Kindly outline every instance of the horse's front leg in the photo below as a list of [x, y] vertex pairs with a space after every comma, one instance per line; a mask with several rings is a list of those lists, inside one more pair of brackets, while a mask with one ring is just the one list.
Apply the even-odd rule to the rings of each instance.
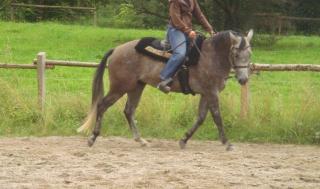
[[227, 149], [228, 151], [233, 149], [232, 144], [229, 143], [224, 131], [223, 122], [221, 116], [219, 102], [219, 94], [218, 90], [217, 90], [212, 93], [212, 94], [208, 99], [208, 106], [214, 121], [218, 129], [220, 139], [222, 143], [222, 144], [227, 145]]
[[181, 139], [179, 145], [180, 143], [180, 148], [183, 149], [185, 148], [187, 142], [192, 136], [204, 121], [208, 112], [208, 108], [207, 101], [203, 96], [201, 96], [199, 104], [198, 112], [198, 116], [197, 120], [194, 124], [192, 128], [185, 134], [184, 138]]

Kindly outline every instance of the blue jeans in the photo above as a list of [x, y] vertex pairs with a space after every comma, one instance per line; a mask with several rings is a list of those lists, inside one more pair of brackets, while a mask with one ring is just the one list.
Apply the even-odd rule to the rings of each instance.
[[171, 26], [168, 26], [167, 34], [167, 38], [171, 46], [171, 49], [173, 49], [173, 52], [164, 69], [161, 71], [160, 76], [161, 79], [164, 80], [174, 76], [175, 73], [179, 68], [182, 64], [186, 56], [187, 50], [187, 45], [188, 39], [186, 35], [184, 33], [177, 29]]

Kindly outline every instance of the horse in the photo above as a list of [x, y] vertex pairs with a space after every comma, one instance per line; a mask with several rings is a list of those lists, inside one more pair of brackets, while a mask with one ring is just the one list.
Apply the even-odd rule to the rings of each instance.
[[[137, 52], [134, 48], [140, 40], [134, 40], [118, 46], [108, 51], [101, 61], [94, 76], [92, 87], [92, 101], [91, 108], [84, 123], [77, 131], [82, 132], [92, 130], [92, 134], [88, 139], [88, 146], [92, 147], [100, 133], [102, 122], [103, 113], [123, 96], [127, 93], [127, 101], [124, 109], [124, 113], [135, 141], [140, 143], [143, 147], [149, 143], [140, 136], [138, 129], [134, 120], [134, 115], [144, 89], [147, 84], [156, 87], [160, 80], [159, 74], [164, 67], [165, 63]], [[249, 80], [250, 59], [252, 52], [250, 42], [253, 36], [253, 30], [251, 30], [245, 35], [232, 31], [224, 31], [220, 32], [213, 37], [208, 38], [202, 43], [200, 57], [198, 64], [189, 68], [189, 84], [192, 90], [200, 96], [197, 119], [192, 128], [187, 131], [184, 136], [179, 142], [180, 148], [184, 149], [188, 141], [204, 121], [209, 110], [217, 127], [220, 141], [225, 145], [227, 150], [232, 150], [233, 147], [226, 137], [221, 116], [219, 104], [219, 94], [224, 88], [232, 68], [235, 72], [235, 76], [240, 85], [245, 85]], [[103, 77], [106, 67], [108, 68], [110, 85], [108, 93], [104, 97], [104, 90]], [[174, 76], [170, 91], [179, 93], [181, 90], [178, 78]]]

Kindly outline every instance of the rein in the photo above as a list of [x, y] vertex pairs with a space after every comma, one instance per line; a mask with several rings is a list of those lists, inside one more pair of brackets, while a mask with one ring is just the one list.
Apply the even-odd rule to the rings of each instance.
[[185, 41], [184, 41], [179, 44], [174, 48], [172, 48], [166, 51], [167, 52], [174, 51], [175, 50], [183, 44], [187, 42]]
[[[231, 50], [230, 56], [232, 57], [230, 62], [231, 62], [232, 67], [233, 69], [237, 69], [250, 68], [250, 64], [246, 65], [237, 65], [234, 63], [235, 57], [234, 52], [233, 54]], [[193, 39], [192, 41], [192, 45], [195, 46], [196, 49], [200, 55], [201, 56], [205, 57], [204, 56], [203, 54], [197, 45]], [[247, 47], [242, 50], [245, 50], [251, 47], [252, 46], [247, 46]], [[234, 46], [234, 49], [239, 50], [239, 48], [235, 48]]]
[[195, 46], [196, 49], [200, 55], [201, 56], [203, 56], [204, 58], [204, 56], [197, 44], [195, 43], [195, 39], [194, 41], [193, 39], [191, 44], [194, 46]]
[[[247, 65], [236, 65], [235, 62], [235, 55], [232, 50], [233, 49], [237, 49], [235, 50], [240, 51], [240, 49], [236, 47], [233, 47], [230, 52], [229, 59], [231, 56], [231, 65], [233, 69], [239, 69], [250, 68], [250, 63]], [[200, 55], [200, 56], [205, 57], [203, 53], [201, 51], [197, 44], [196, 45], [195, 40], [191, 40], [191, 45], [194, 46]], [[172, 51], [173, 51], [177, 48], [181, 46], [183, 44], [187, 42], [185, 41], [182, 42], [174, 48], [167, 51], [167, 52]], [[241, 50], [245, 50], [251, 47], [251, 45], [250, 45], [245, 48]]]

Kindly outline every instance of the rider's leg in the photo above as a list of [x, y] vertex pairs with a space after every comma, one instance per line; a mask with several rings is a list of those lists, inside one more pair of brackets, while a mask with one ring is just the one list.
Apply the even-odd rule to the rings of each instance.
[[182, 64], [185, 58], [187, 49], [187, 38], [185, 34], [179, 30], [175, 28], [169, 26], [168, 31], [168, 37], [173, 53], [166, 65], [164, 69], [161, 71], [160, 76], [161, 81], [158, 86], [159, 89], [166, 93], [170, 91], [170, 87], [167, 85], [172, 81], [172, 77], [173, 77], [175, 73]]

